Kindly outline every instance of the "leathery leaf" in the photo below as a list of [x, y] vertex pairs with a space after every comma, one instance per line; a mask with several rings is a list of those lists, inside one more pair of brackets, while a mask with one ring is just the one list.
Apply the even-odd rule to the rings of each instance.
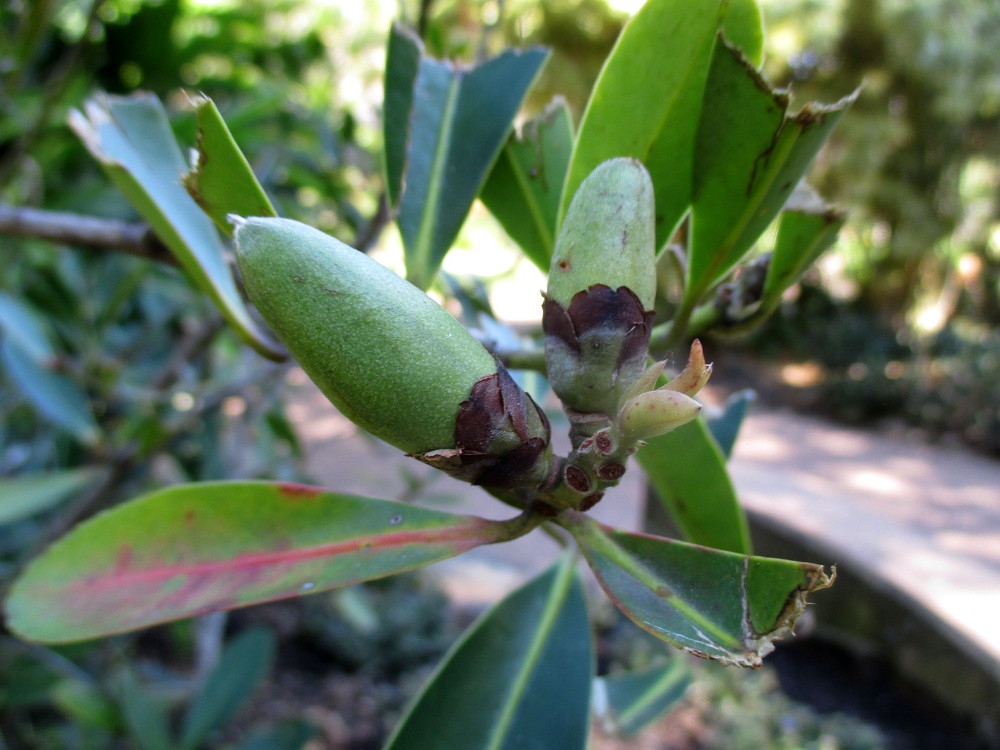
[[757, 667], [773, 648], [773, 641], [790, 633], [811, 592], [830, 586], [833, 580], [820, 565], [730, 553], [663, 538], [627, 532], [608, 527], [572, 510], [560, 517], [560, 523], [573, 534], [607, 594], [630, 619], [655, 636], [697, 656], [733, 665]]
[[587, 721], [593, 665], [593, 654], [586, 605], [580, 580], [575, 570], [576, 555], [566, 554], [551, 568], [506, 597], [483, 616], [454, 647], [411, 708], [387, 745], [387, 750], [561, 750], [584, 750], [587, 738]]
[[480, 545], [510, 539], [534, 527], [525, 516], [505, 522], [451, 514], [383, 500], [338, 494], [312, 486], [261, 482], [220, 482], [180, 485], [160, 490], [105, 512], [81, 524], [30, 564], [5, 601], [9, 627], [24, 638], [52, 643], [81, 640], [139, 628], [170, 620], [314, 592], [398, 573], [452, 557]]

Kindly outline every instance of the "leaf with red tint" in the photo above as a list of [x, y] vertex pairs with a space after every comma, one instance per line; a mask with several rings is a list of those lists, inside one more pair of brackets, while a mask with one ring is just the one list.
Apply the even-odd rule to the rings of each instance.
[[28, 639], [49, 642], [82, 640], [209, 612], [320, 591], [398, 573], [452, 557], [480, 545], [511, 539], [533, 528], [538, 521], [527, 515], [508, 521], [496, 521], [435, 511], [395, 502], [339, 494], [302, 485], [255, 482], [222, 482], [184, 485], [163, 489], [101, 514], [79, 526], [32, 563], [14, 585], [6, 602], [9, 629]]

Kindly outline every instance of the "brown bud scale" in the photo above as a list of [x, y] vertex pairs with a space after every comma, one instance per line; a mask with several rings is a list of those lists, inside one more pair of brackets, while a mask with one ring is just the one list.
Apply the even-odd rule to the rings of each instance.
[[567, 308], [554, 297], [547, 295], [543, 303], [543, 329], [545, 333], [546, 362], [551, 385], [566, 407], [580, 412], [614, 414], [625, 391], [644, 372], [654, 312], [645, 310], [642, 302], [633, 290], [623, 285], [615, 289], [603, 284], [595, 284], [573, 295]]
[[585, 512], [591, 509], [603, 498], [604, 494], [602, 491], [598, 493], [595, 493], [584, 498], [579, 507], [578, 511]]
[[497, 372], [477, 380], [467, 399], [461, 403], [455, 425], [455, 448], [429, 452], [415, 457], [458, 478], [476, 485], [500, 488], [511, 488], [537, 485], [546, 477], [548, 472], [545, 459], [549, 446], [550, 426], [544, 413], [527, 393], [518, 386], [502, 364], [497, 363]]
[[597, 474], [600, 479], [611, 481], [615, 481], [619, 479], [625, 474], [626, 468], [621, 464], [613, 462], [602, 465], [597, 471]]
[[569, 465], [565, 470], [565, 480], [567, 485], [575, 491], [584, 494], [590, 492], [592, 484], [589, 478], [585, 472], [577, 466]]

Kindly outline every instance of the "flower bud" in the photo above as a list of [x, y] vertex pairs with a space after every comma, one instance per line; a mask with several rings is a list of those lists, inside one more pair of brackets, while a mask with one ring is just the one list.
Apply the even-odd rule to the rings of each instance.
[[550, 384], [566, 406], [580, 412], [615, 414], [627, 390], [645, 369], [656, 284], [653, 187], [646, 169], [635, 159], [619, 158], [603, 162], [582, 183], [570, 205], [556, 242], [543, 309], [547, 370]]
[[695, 419], [701, 411], [701, 404], [688, 396], [677, 391], [660, 389], [644, 393], [626, 402], [619, 415], [618, 426], [624, 441], [633, 442], [650, 439], [667, 433]]
[[[543, 414], [491, 355], [449, 313], [415, 287], [364, 254], [315, 229], [291, 220], [267, 218], [233, 219], [237, 261], [249, 298], [312, 380], [342, 413], [362, 428], [418, 458], [433, 451], [475, 452], [474, 467], [460, 476], [468, 481], [492, 480], [501, 475], [508, 485], [524, 486], [513, 470], [524, 472], [528, 482], [546, 470], [540, 461], [547, 453], [550, 432]], [[507, 472], [495, 468], [500, 461]]]
[[700, 340], [696, 339], [692, 342], [688, 360], [684, 369], [662, 388], [680, 392], [690, 396], [695, 396], [709, 380], [713, 368], [712, 364], [706, 364], [703, 348]]
[[627, 442], [646, 440], [669, 432], [695, 419], [701, 411], [701, 405], [692, 398], [707, 383], [712, 371], [712, 364], [706, 364], [702, 344], [696, 338], [691, 347], [688, 361], [683, 371], [659, 389], [642, 392], [640, 388], [653, 386], [666, 363], [656, 363], [645, 371], [626, 395], [626, 400], [618, 415], [617, 425], [623, 440]]

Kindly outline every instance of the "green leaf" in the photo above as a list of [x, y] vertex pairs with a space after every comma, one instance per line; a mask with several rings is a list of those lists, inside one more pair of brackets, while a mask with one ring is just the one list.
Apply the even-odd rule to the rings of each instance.
[[705, 292], [736, 265], [779, 212], [852, 97], [832, 106], [807, 105], [795, 115], [787, 115], [788, 96], [773, 90], [739, 51], [724, 43], [717, 46], [713, 56], [695, 148], [693, 196], [685, 305], [694, 306]]
[[[730, 395], [723, 406], [722, 411], [718, 415], [706, 417], [706, 424], [713, 439], [718, 446], [724, 458], [728, 460], [731, 455], [742, 424], [751, 405], [756, 397], [756, 393], [750, 389], [744, 389]], [[748, 550], [732, 550], [748, 552]]]
[[239, 294], [224, 255], [224, 249], [211, 220], [183, 188], [180, 180], [187, 169], [161, 103], [154, 95], [138, 94], [130, 97], [99, 96], [86, 102], [86, 115], [76, 110], [71, 114], [70, 125], [104, 169], [109, 178], [153, 228], [157, 235], [170, 249], [194, 283], [209, 296], [241, 337], [262, 355], [274, 359], [284, 359], [284, 352], [251, 318]]
[[[0, 293], [0, 358], [15, 385], [40, 413], [83, 443], [93, 444], [99, 439], [100, 434], [92, 413], [87, 395], [75, 382], [55, 371], [59, 363], [51, 342], [51, 335], [47, 321], [30, 306], [8, 295]], [[26, 504], [18, 503], [12, 508], [18, 516], [31, 514], [32, 498], [26, 498]], [[0, 524], [5, 520], [5, 504], [0, 500]], [[23, 506], [24, 512], [17, 511]]]
[[747, 59], [754, 65], [759, 67], [762, 63], [763, 53], [764, 30], [760, 8], [755, 0], [729, 0], [722, 28], [724, 36], [729, 43], [738, 48]]
[[193, 750], [206, 740], [210, 732], [223, 726], [250, 698], [270, 669], [274, 657], [276, 645], [274, 634], [263, 628], [254, 628], [243, 632], [227, 644], [218, 662], [208, 675], [184, 716], [180, 747], [184, 750]]
[[277, 725], [268, 727], [254, 732], [237, 746], [236, 750], [301, 750], [312, 739], [317, 735], [317, 730], [311, 725], [303, 721], [289, 721]]
[[637, 459], [647, 476], [652, 487], [687, 541], [711, 547], [741, 553], [750, 552], [750, 541], [746, 519], [729, 476], [722, 453], [710, 434], [703, 420], [697, 419], [672, 432], [652, 439], [636, 453]]
[[43, 366], [54, 360], [56, 356], [51, 344], [48, 328], [44, 318], [28, 305], [6, 294], [0, 293], [0, 329], [5, 337], [16, 343], [23, 353], [32, 359], [36, 364]]
[[783, 211], [780, 217], [776, 240], [769, 264], [763, 292], [762, 305], [767, 311], [777, 307], [785, 290], [798, 281], [803, 274], [835, 240], [838, 232], [844, 221], [844, 216], [834, 209], [827, 207], [823, 209], [800, 209]]
[[559, 203], [573, 145], [572, 122], [568, 104], [559, 96], [542, 112], [523, 125], [518, 134], [512, 134], [496, 162], [480, 194], [482, 201], [535, 265], [547, 274], [554, 246], [559, 209]]
[[32, 562], [13, 586], [6, 602], [9, 627], [30, 640], [57, 642], [81, 640], [139, 628], [170, 620], [333, 588], [405, 571], [455, 556], [476, 546], [511, 539], [532, 529], [538, 521], [525, 515], [504, 523], [434, 511], [405, 504], [339, 494], [303, 485], [257, 482], [220, 482], [176, 486], [155, 492], [105, 512], [81, 524]]
[[26, 475], [0, 479], [0, 525], [8, 523], [52, 508], [84, 488], [98, 483], [105, 472], [95, 466], [75, 469]]
[[655, 191], [657, 248], [664, 245], [690, 204], [694, 145], [702, 104], [702, 97], [717, 33], [725, 13], [725, 3], [720, 0], [649, 0], [624, 28], [600, 74], [582, 118], [562, 198], [560, 215], [564, 217], [579, 184], [601, 163], [614, 157], [629, 156], [642, 160], [650, 173]]
[[683, 698], [692, 681], [690, 669], [680, 659], [673, 659], [667, 665], [641, 671], [620, 673], [596, 678], [594, 689], [594, 713], [605, 732], [626, 736], [635, 734], [662, 716]]
[[58, 426], [71, 434], [82, 443], [94, 444], [100, 440], [100, 432], [92, 413], [87, 395], [75, 382], [54, 371], [49, 367], [40, 364], [12, 338], [8, 337], [0, 341], [0, 357], [11, 379], [36, 410]]
[[242, 152], [236, 143], [215, 104], [210, 98], [201, 95], [193, 98], [198, 122], [197, 157], [195, 168], [183, 178], [184, 187], [201, 208], [224, 233], [232, 234], [232, 226], [227, 219], [227, 215], [277, 217], [276, 212]]
[[53, 701], [53, 692], [64, 677], [59, 657], [55, 657], [45, 649], [33, 650], [29, 653], [28, 649], [12, 647], [16, 645], [5, 636], [0, 641], [4, 649], [3, 678], [0, 682], [0, 714], [7, 716], [13, 715], [20, 710], [38, 708], [50, 705]]
[[65, 677], [52, 688], [50, 697], [51, 703], [77, 724], [113, 731], [119, 728], [121, 724], [120, 713], [117, 706], [96, 683], [73, 677]]
[[583, 514], [567, 510], [558, 521], [573, 534], [607, 594], [630, 619], [655, 636], [693, 654], [732, 665], [756, 667], [773, 648], [773, 641], [790, 633], [797, 618], [805, 608], [807, 595], [833, 583], [820, 565], [742, 555], [657, 537], [626, 532], [599, 524]]
[[590, 629], [583, 592], [572, 555], [565, 555], [557, 564], [501, 601], [479, 620], [445, 658], [437, 672], [414, 703], [385, 748], [389, 750], [583, 750], [587, 740], [589, 698], [593, 665]]
[[452, 245], [503, 144], [522, 101], [548, 55], [545, 49], [509, 50], [470, 69], [424, 56], [420, 42], [397, 25], [393, 27], [389, 44], [385, 100], [385, 132], [389, 194], [396, 197], [394, 204], [404, 245], [408, 280], [424, 290], [430, 286], [444, 257]]
[[399, 24], [393, 24], [388, 41], [384, 90], [383, 115], [387, 188], [390, 206], [397, 206], [402, 195], [404, 179], [407, 167], [407, 154], [414, 93], [423, 55], [423, 46], [417, 37]]
[[177, 750], [170, 736], [168, 712], [163, 702], [151, 696], [147, 688], [140, 683], [130, 668], [126, 667], [124, 671], [118, 676], [117, 693], [125, 720], [132, 737], [142, 750]]

